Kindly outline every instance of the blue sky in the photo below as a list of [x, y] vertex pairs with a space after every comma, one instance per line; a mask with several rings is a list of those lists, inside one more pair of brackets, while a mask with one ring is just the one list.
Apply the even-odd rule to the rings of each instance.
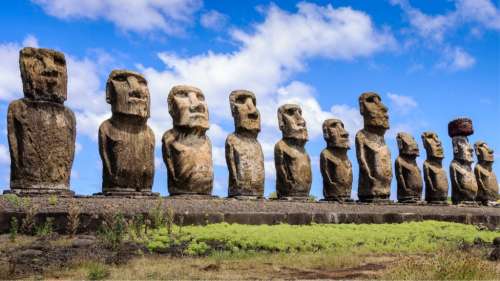
[[[466, 116], [473, 118], [475, 130], [469, 141], [485, 140], [493, 149], [500, 149], [500, 136], [498, 132], [500, 117], [500, 8], [497, 2], [487, 0], [383, 1], [315, 1], [307, 2], [285, 1], [245, 1], [159, 0], [115, 1], [28, 0], [22, 1], [1, 1], [0, 7], [0, 62], [0, 115], [5, 116], [8, 103], [23, 96], [18, 65], [18, 51], [24, 46], [36, 46], [56, 49], [65, 53], [68, 61], [69, 85], [67, 104], [77, 115], [77, 148], [71, 181], [72, 189], [81, 194], [90, 194], [101, 190], [101, 165], [96, 142], [98, 125], [110, 115], [110, 107], [105, 101], [105, 80], [112, 69], [124, 68], [142, 72], [148, 81], [152, 100], [152, 116], [148, 123], [156, 133], [156, 151], [154, 191], [167, 195], [166, 169], [161, 157], [161, 134], [172, 126], [167, 107], [167, 94], [172, 86], [181, 83], [197, 86], [204, 91], [209, 107], [211, 127], [208, 133], [212, 140], [215, 172], [214, 195], [227, 195], [227, 171], [224, 158], [224, 140], [233, 129], [228, 99], [231, 90], [244, 88], [255, 92], [264, 124], [259, 139], [263, 146], [266, 163], [266, 195], [275, 190], [273, 147], [281, 136], [277, 125], [276, 110], [281, 103], [294, 102], [302, 105], [311, 138], [306, 146], [313, 163], [313, 183], [311, 194], [322, 197], [322, 182], [319, 170], [319, 154], [325, 145], [321, 135], [321, 124], [325, 118], [336, 117], [343, 120], [352, 138], [362, 125], [357, 98], [365, 91], [377, 91], [389, 108], [391, 129], [386, 136], [394, 160], [398, 155], [395, 138], [396, 132], [405, 131], [414, 135], [421, 149], [420, 165], [426, 156], [419, 135], [426, 130], [436, 131], [444, 144], [446, 157], [443, 163], [447, 170], [452, 157], [451, 141], [447, 134], [447, 123], [455, 117]], [[7, 189], [9, 184], [9, 158], [5, 117], [0, 122], [0, 188]], [[357, 165], [353, 143], [349, 154], [354, 170], [353, 197], [357, 188]], [[396, 196], [394, 179], [392, 197]]]

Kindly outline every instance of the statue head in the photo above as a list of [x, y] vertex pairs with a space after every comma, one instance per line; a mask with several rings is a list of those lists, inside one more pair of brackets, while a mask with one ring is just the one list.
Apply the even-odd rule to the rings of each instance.
[[370, 128], [386, 130], [389, 129], [389, 123], [388, 110], [386, 106], [382, 102], [381, 98], [378, 94], [371, 92], [363, 93], [359, 98], [360, 113], [363, 116], [365, 128]]
[[469, 143], [467, 137], [463, 136], [457, 136], [452, 138], [453, 149], [454, 157], [455, 160], [460, 160], [467, 163], [472, 163], [473, 161], [473, 151], [472, 147]]
[[236, 131], [242, 131], [251, 132], [257, 134], [260, 130], [260, 114], [256, 106], [256, 100], [255, 96], [252, 92], [244, 90], [235, 90], [237, 91], [232, 91], [229, 97], [230, 104], [232, 115], [234, 119]]
[[294, 104], [284, 104], [278, 108], [278, 115], [279, 127], [282, 132], [284, 138], [294, 139], [298, 140], [307, 141], [308, 135], [306, 127], [306, 123], [302, 115], [302, 110], [298, 105]]
[[494, 150], [493, 150], [483, 141], [477, 141], [474, 145], [476, 155], [479, 162], [494, 162]]
[[150, 114], [150, 97], [148, 89], [147, 82], [143, 76], [135, 72], [124, 70], [113, 70], [109, 76], [106, 85], [106, 101], [111, 105], [113, 114], [118, 114], [137, 117], [143, 119], [149, 118]]
[[413, 136], [407, 133], [401, 132], [399, 133], [398, 133], [396, 138], [400, 155], [415, 156], [415, 157], [419, 156], [419, 149], [416, 141]]
[[195, 87], [183, 85], [179, 85], [172, 88], [168, 96], [168, 102], [169, 112], [173, 120], [174, 127], [180, 127], [207, 130], [210, 126], [208, 121], [209, 117], [207, 104], [204, 96], [201, 90]]
[[350, 149], [349, 138], [349, 133], [345, 130], [344, 125], [342, 121], [338, 119], [326, 119], [323, 123], [322, 127], [323, 131], [323, 136], [329, 147], [343, 148]]
[[439, 139], [437, 134], [433, 132], [423, 132], [421, 136], [423, 144], [427, 154], [427, 158], [432, 158], [443, 159], [444, 157], [444, 152], [443, 148], [442, 143]]
[[67, 97], [67, 73], [65, 57], [63, 53], [49, 49], [25, 47], [21, 50], [19, 59], [21, 75], [23, 86], [24, 96], [29, 99], [43, 101], [54, 102], [63, 104]]

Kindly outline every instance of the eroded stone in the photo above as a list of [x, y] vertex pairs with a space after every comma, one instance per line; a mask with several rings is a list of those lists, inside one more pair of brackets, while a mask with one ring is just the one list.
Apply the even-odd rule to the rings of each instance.
[[414, 138], [409, 134], [401, 132], [397, 134], [397, 140], [399, 152], [399, 156], [396, 160], [395, 165], [397, 184], [397, 194], [398, 202], [404, 203], [417, 202], [421, 200], [423, 185], [421, 172], [417, 164], [416, 159], [419, 155], [419, 148]]
[[229, 170], [229, 185], [228, 196], [240, 198], [258, 198], [263, 197], [265, 176], [264, 169], [264, 158], [261, 146], [256, 137], [260, 131], [261, 124], [260, 119], [260, 114], [256, 106], [256, 99], [254, 93], [244, 90], [238, 90], [231, 93], [229, 97], [230, 104], [235, 126], [235, 132], [229, 135], [226, 140], [225, 149], [226, 162]]
[[390, 195], [390, 187], [392, 179], [392, 174], [391, 153], [385, 141], [384, 134], [389, 128], [389, 123], [388, 110], [377, 93], [363, 93], [359, 98], [360, 112], [364, 120], [364, 128], [357, 133], [355, 138], [357, 159], [359, 164], [358, 198], [363, 202], [380, 201], [388, 200]]
[[277, 176], [276, 177], [276, 189], [278, 198], [283, 199], [290, 198], [299, 199], [308, 197], [312, 181], [312, 175], [310, 158], [304, 147], [308, 139], [308, 135], [306, 127], [306, 123], [302, 115], [302, 110], [298, 105], [292, 104], [285, 104], [278, 108], [278, 116], [279, 126], [282, 133], [282, 139], [275, 145], [274, 152], [274, 157]]
[[21, 76], [23, 84], [24, 98], [11, 102], [8, 109], [7, 120], [8, 137], [11, 160], [10, 188], [9, 192], [24, 195], [58, 194], [67, 196], [73, 194], [69, 189], [70, 175], [74, 157], [75, 147], [76, 125], [74, 113], [64, 105], [67, 95], [67, 78], [66, 61], [63, 53], [48, 49], [34, 48], [23, 48], [20, 52], [20, 62]]
[[148, 89], [147, 82], [143, 76], [135, 72], [124, 70], [113, 70], [109, 76], [106, 86], [106, 101], [111, 105], [112, 117], [101, 124], [98, 135], [99, 141], [99, 150], [103, 166], [103, 179], [102, 186], [104, 195], [116, 195], [120, 196], [137, 195], [153, 195], [152, 188], [154, 173], [154, 134], [151, 128], [147, 125], [147, 121], [150, 116], [150, 95]]
[[424, 132], [421, 136], [424, 147], [426, 151], [427, 157], [423, 165], [425, 188], [425, 200], [429, 203], [444, 204], [447, 202], [448, 190], [449, 185], [447, 176], [442, 164], [444, 157], [444, 153], [441, 141], [439, 139], [436, 133], [432, 132]]
[[350, 199], [353, 179], [352, 168], [352, 164], [347, 155], [347, 151], [350, 149], [348, 132], [345, 130], [344, 125], [341, 120], [335, 119], [326, 119], [323, 124], [323, 136], [328, 146], [320, 153], [320, 168], [323, 179], [323, 194], [326, 201], [349, 201]]
[[162, 149], [164, 161], [167, 167], [168, 179], [168, 191], [171, 196], [192, 194], [197, 195], [211, 196], [213, 185], [213, 171], [211, 142], [206, 133], [209, 128], [209, 119], [208, 108], [203, 94], [200, 89], [190, 86], [174, 86], [170, 92], [168, 98], [169, 112], [173, 120], [173, 128], [164, 133], [162, 140]]
[[494, 161], [494, 152], [484, 141], [479, 141], [474, 144], [475, 151], [478, 161], [475, 166], [474, 171], [476, 179], [478, 185], [477, 200], [485, 205], [493, 204], [497, 201], [499, 197], [498, 193], [499, 191], [499, 187], [496, 175], [492, 168]]

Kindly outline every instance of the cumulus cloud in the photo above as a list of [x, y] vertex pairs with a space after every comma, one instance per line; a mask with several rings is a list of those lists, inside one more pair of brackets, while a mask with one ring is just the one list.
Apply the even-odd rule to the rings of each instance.
[[211, 10], [203, 14], [200, 19], [200, 22], [203, 27], [217, 31], [221, 30], [227, 23], [228, 21], [228, 16], [219, 12], [215, 10]]
[[[265, 19], [248, 30], [235, 29], [230, 31], [231, 38], [238, 47], [236, 51], [225, 53], [208, 52], [190, 57], [180, 57], [174, 53], [163, 52], [159, 54], [159, 58], [166, 66], [164, 70], [140, 65], [138, 67], [148, 80], [152, 101], [152, 112], [151, 125], [159, 135], [171, 126], [171, 120], [166, 107], [166, 97], [170, 87], [179, 84], [188, 84], [195, 85], [203, 90], [207, 100], [212, 124], [233, 123], [228, 103], [228, 94], [235, 89], [248, 89], [256, 93], [258, 106], [262, 116], [263, 129], [259, 137], [266, 159], [266, 174], [273, 177], [274, 171], [272, 160], [274, 143], [280, 138], [276, 114], [277, 107], [284, 103], [298, 103], [303, 109], [303, 114], [308, 124], [310, 138], [321, 136], [321, 125], [324, 119], [334, 116], [342, 118], [346, 123], [347, 129], [357, 129], [361, 125], [359, 112], [347, 106], [333, 107], [331, 111], [322, 108], [315, 96], [315, 89], [302, 81], [290, 81], [290, 77], [297, 72], [305, 71], [307, 60], [311, 58], [324, 58], [332, 60], [350, 60], [362, 57], [368, 57], [378, 52], [392, 48], [396, 43], [389, 31], [377, 28], [367, 14], [347, 7], [334, 8], [330, 5], [321, 6], [305, 2], [298, 4], [296, 13], [285, 11], [272, 4], [264, 11]], [[218, 125], [213, 125], [208, 133], [214, 146], [214, 162], [219, 165], [225, 165], [222, 148], [227, 132]]]
[[13, 42], [0, 44], [0, 100], [10, 101], [11, 99], [22, 97], [22, 84], [20, 76], [19, 63], [19, 52], [22, 47], [38, 47], [38, 40], [32, 35], [28, 35], [21, 44]]
[[406, 114], [417, 107], [418, 103], [411, 97], [407, 96], [394, 94], [393, 93], [389, 93], [387, 94], [391, 102], [391, 109], [396, 111], [397, 112], [402, 114]]
[[408, 0], [391, 0], [391, 4], [400, 6], [405, 14], [411, 27], [411, 31], [423, 40], [423, 44], [442, 53], [442, 57], [436, 66], [454, 71], [467, 69], [471, 67], [475, 64], [475, 60], [473, 56], [465, 51], [461, 47], [452, 45], [445, 40], [455, 31], [462, 26], [468, 27], [470, 33], [476, 36], [484, 30], [500, 31], [500, 9], [493, 3], [489, 0], [455, 0], [455, 9], [442, 14], [429, 15], [412, 6]]
[[183, 32], [185, 26], [190, 24], [193, 20], [195, 12], [202, 6], [202, 0], [81, 0], [77, 1], [69, 0], [31, 0], [42, 8], [49, 15], [65, 20], [78, 19], [85, 19], [96, 20], [103, 19], [112, 23], [120, 29], [124, 31], [142, 32], [155, 31], [160, 31], [169, 34], [178, 34]]
[[472, 67], [476, 62], [475, 58], [468, 53], [460, 47], [447, 47], [444, 51], [444, 55], [441, 61], [436, 65], [440, 68], [448, 69], [452, 71], [456, 71], [466, 69]]

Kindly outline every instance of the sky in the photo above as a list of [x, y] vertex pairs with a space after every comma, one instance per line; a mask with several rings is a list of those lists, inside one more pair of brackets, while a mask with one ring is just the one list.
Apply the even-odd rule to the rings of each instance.
[[[342, 119], [350, 134], [351, 148], [348, 155], [353, 164], [354, 178], [352, 197], [356, 198], [358, 170], [354, 147], [354, 136], [363, 124], [358, 105], [358, 96], [364, 92], [378, 92], [389, 109], [390, 125], [386, 138], [394, 161], [398, 154], [395, 137], [398, 132], [408, 132], [416, 138], [421, 152], [418, 162], [421, 167], [426, 155], [420, 136], [423, 131], [436, 131], [443, 143], [446, 157], [443, 162], [446, 171], [452, 158], [451, 140], [447, 134], [447, 124], [451, 119], [464, 116], [472, 118], [475, 132], [470, 138], [471, 143], [484, 139], [493, 149], [500, 150], [500, 7], [498, 1], [482, 0], [442, 0], [426, 1], [394, 0], [292, 1], [124, 0], [20, 0], [0, 2], [0, 76], [0, 141], [0, 189], [9, 189], [10, 162], [6, 125], [6, 111], [10, 102], [23, 96], [18, 62], [20, 49], [25, 46], [52, 48], [65, 53], [68, 67], [68, 98], [65, 105], [75, 112], [77, 121], [76, 153], [71, 176], [71, 189], [78, 194], [91, 194], [101, 191], [102, 165], [98, 152], [97, 135], [99, 124], [110, 116], [110, 105], [105, 102], [105, 82], [112, 69], [129, 69], [143, 74], [147, 79], [151, 96], [151, 117], [148, 122], [156, 135], [154, 191], [167, 196], [167, 173], [161, 154], [161, 135], [173, 125], [167, 109], [167, 94], [174, 85], [185, 84], [196, 86], [204, 92], [209, 108], [211, 126], [207, 133], [212, 141], [215, 176], [213, 195], [227, 196], [227, 169], [224, 156], [224, 140], [234, 129], [228, 97], [233, 89], [246, 89], [255, 93], [262, 120], [262, 130], [258, 138], [262, 145], [265, 157], [265, 195], [275, 191], [274, 144], [281, 138], [276, 112], [280, 104], [297, 103], [302, 107], [310, 138], [306, 146], [312, 162], [313, 178], [311, 195], [322, 198], [322, 179], [319, 169], [319, 154], [325, 146], [321, 131], [322, 121], [333, 117]], [[396, 199], [396, 180], [393, 178], [391, 198]], [[498, 162], [493, 169], [500, 173]], [[500, 160], [500, 153], [496, 153], [496, 161]]]

